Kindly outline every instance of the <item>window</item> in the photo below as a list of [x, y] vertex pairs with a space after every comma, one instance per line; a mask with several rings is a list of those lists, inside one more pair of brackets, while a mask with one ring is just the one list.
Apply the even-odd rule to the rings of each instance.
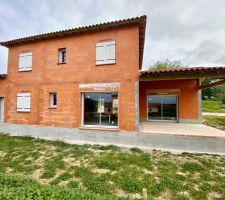
[[31, 93], [18, 93], [17, 96], [17, 112], [30, 112], [31, 102]]
[[65, 64], [66, 62], [66, 48], [62, 48], [58, 50], [58, 64]]
[[29, 53], [25, 53], [19, 54], [19, 71], [31, 71], [32, 69], [32, 54], [30, 51]]
[[50, 92], [50, 108], [56, 108], [57, 106], [57, 93], [56, 92], [52, 92], [51, 94]]
[[105, 42], [97, 43], [96, 46], [96, 65], [109, 64], [114, 64], [116, 59], [115, 58], [115, 41], [107, 41], [109, 42]]

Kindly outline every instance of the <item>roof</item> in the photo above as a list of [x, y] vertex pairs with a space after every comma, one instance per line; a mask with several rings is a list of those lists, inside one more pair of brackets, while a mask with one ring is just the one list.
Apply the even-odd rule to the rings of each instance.
[[63, 30], [54, 32], [46, 33], [32, 36], [14, 39], [8, 41], [0, 42], [0, 45], [7, 47], [11, 47], [11, 46], [34, 42], [37, 41], [55, 38], [68, 36], [82, 34], [84, 33], [97, 32], [105, 30], [113, 29], [117, 28], [133, 26], [139, 26], [139, 61], [140, 69], [141, 69], [143, 57], [144, 43], [145, 37], [145, 33], [147, 16], [145, 15], [139, 17], [131, 18], [115, 21], [86, 26], [70, 29]]
[[221, 78], [225, 78], [225, 67], [221, 66], [219, 67], [188, 67], [184, 68], [168, 69], [150, 70], [144, 71], [140, 71], [140, 79], [144, 78], [156, 80], [156, 79], [160, 80], [165, 79], [170, 79], [189, 78], [199, 78], [204, 77]]

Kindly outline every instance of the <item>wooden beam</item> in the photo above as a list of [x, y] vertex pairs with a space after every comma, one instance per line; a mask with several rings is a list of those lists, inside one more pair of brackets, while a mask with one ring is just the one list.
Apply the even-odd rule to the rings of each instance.
[[205, 89], [212, 87], [214, 87], [220, 85], [225, 84], [225, 79], [223, 79], [212, 83], [201, 85], [199, 88], [200, 90]]
[[202, 81], [201, 86], [202, 86], [206, 84], [209, 78], [206, 78]]

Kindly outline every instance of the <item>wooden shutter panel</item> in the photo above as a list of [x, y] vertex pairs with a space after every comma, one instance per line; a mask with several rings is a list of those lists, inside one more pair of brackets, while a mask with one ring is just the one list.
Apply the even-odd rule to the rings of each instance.
[[26, 62], [25, 57], [25, 56], [20, 55], [19, 58], [19, 71], [23, 71], [23, 70], [25, 66], [25, 60]]
[[20, 93], [18, 93], [17, 96], [17, 111], [23, 111], [23, 95]]
[[26, 58], [26, 68], [27, 70], [31, 70], [32, 68], [32, 53], [31, 55], [27, 55]]
[[106, 53], [106, 58], [107, 64], [110, 64], [115, 63], [115, 41], [110, 41], [112, 42], [108, 42], [106, 45], [106, 49], [105, 47]]
[[105, 60], [105, 47], [104, 43], [97, 43], [96, 46], [96, 64], [103, 64]]
[[30, 102], [31, 94], [29, 93], [24, 93], [23, 104], [24, 108], [23, 106], [24, 111], [29, 112], [30, 111], [30, 107], [31, 101]]

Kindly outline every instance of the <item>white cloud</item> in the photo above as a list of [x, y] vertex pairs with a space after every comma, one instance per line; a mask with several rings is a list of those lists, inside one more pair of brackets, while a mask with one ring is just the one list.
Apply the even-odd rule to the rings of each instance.
[[[63, 29], [70, 28], [125, 18], [139, 16], [145, 14], [148, 16], [144, 57], [144, 67], [146, 68], [157, 61], [166, 59], [175, 60], [180, 60], [185, 65], [195, 66], [202, 65], [225, 65], [225, 25], [224, 27], [225, 17], [224, 11], [225, 5], [225, 1], [219, 0], [161, 0], [122, 0], [118, 1], [112, 0], [104, 1], [106, 0], [47, 0], [30, 0], [28, 4], [26, 0], [0, 0], [0, 41]], [[0, 48], [0, 72], [6, 66], [7, 54], [6, 49]]]

